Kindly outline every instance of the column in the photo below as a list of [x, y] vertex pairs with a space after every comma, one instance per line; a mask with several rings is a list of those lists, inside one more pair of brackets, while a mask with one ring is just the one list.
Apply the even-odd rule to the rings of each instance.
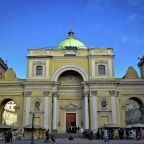
[[97, 107], [98, 107], [97, 104], [97, 96], [96, 98], [97, 91], [91, 91], [92, 97], [92, 111], [93, 111], [92, 115], [93, 123], [93, 129], [96, 130], [98, 129], [98, 120]]
[[53, 94], [53, 115], [52, 120], [53, 118], [53, 122], [52, 126], [53, 130], [57, 130], [57, 103], [58, 95], [55, 91]]
[[49, 91], [45, 91], [43, 92], [44, 96], [44, 128], [48, 129], [48, 125], [49, 121], [48, 122], [49, 112], [49, 106], [48, 108], [49, 104], [49, 97], [48, 96], [50, 92]]
[[117, 91], [112, 90], [110, 91], [109, 92], [111, 96], [111, 103], [112, 117], [112, 123], [114, 124], [118, 124], [117, 119], [117, 112], [116, 101]]
[[23, 94], [26, 96], [26, 103], [25, 110], [25, 114], [24, 119], [25, 117], [24, 124], [25, 126], [31, 123], [29, 122], [30, 118], [30, 95], [33, 93], [31, 91], [27, 91]]
[[88, 100], [88, 93], [84, 93], [83, 96], [83, 101], [84, 115], [84, 129], [89, 129], [89, 113]]
[[125, 105], [121, 105], [121, 112], [120, 123], [122, 127], [126, 126], [126, 122], [125, 115], [126, 106]]

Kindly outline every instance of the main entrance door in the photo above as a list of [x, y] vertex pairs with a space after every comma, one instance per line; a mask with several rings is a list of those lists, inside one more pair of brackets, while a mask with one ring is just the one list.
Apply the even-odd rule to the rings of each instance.
[[69, 132], [75, 132], [76, 124], [76, 113], [66, 113], [66, 131]]

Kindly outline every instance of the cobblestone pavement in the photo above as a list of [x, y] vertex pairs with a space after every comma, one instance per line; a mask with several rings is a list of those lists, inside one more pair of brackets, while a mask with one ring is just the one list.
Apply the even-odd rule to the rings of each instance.
[[[56, 139], [58, 140], [54, 143], [52, 144], [107, 144], [102, 140], [91, 140], [83, 139], [75, 138], [75, 139], [71, 141], [65, 138], [60, 138], [62, 139]], [[109, 144], [144, 144], [144, 140], [137, 141], [135, 140], [111, 140], [110, 139]], [[31, 141], [29, 140], [15, 140], [11, 143], [14, 144], [31, 144]], [[34, 140], [34, 144], [44, 144], [44, 139], [43, 141], [41, 140], [42, 141], [36, 140]], [[5, 143], [4, 141], [0, 141], [0, 144], [5, 144]]]

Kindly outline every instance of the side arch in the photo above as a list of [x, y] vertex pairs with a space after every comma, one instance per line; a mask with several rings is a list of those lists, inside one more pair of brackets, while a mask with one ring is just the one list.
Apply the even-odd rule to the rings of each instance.
[[88, 79], [88, 77], [84, 70], [81, 68], [76, 67], [78, 66], [70, 65], [66, 65], [68, 66], [64, 66], [58, 69], [55, 73], [52, 79], [53, 81], [57, 82], [58, 79], [61, 74], [66, 71], [75, 71], [79, 73], [82, 77], [84, 81], [87, 81]]

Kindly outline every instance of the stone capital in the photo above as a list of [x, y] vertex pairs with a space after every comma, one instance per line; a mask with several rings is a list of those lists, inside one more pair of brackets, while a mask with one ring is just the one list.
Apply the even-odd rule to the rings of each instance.
[[83, 93], [82, 95], [83, 99], [84, 97], [88, 97], [89, 93]]
[[93, 90], [92, 89], [91, 94], [96, 96], [97, 92], [96, 90]]
[[110, 90], [109, 92], [111, 96], [117, 96], [119, 92], [115, 90]]
[[57, 97], [58, 99], [59, 96], [57, 92], [52, 92], [52, 96], [55, 97]]
[[30, 91], [25, 91], [24, 94], [24, 96], [29, 97], [31, 97], [29, 96], [33, 93]]
[[51, 91], [43, 91], [44, 96], [47, 97], [49, 96], [50, 92]]

